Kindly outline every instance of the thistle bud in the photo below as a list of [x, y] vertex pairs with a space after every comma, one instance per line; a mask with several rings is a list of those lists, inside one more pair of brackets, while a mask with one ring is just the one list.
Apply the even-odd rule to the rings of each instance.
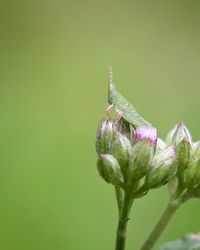
[[113, 121], [111, 120], [102, 120], [99, 125], [97, 132], [96, 139], [96, 150], [98, 155], [103, 154], [105, 154], [110, 153], [111, 143], [113, 137], [115, 133], [115, 126]]
[[137, 178], [142, 178], [147, 172], [151, 161], [155, 152], [156, 142], [157, 142], [156, 129], [150, 126], [144, 125], [140, 126], [142, 127], [137, 128], [133, 135], [133, 138], [136, 143], [133, 146], [131, 152], [129, 164], [129, 168], [131, 173], [131, 176]]
[[193, 189], [196, 188], [200, 187], [200, 158], [198, 158], [194, 160], [186, 171], [185, 174], [185, 181], [187, 186]]
[[161, 186], [166, 184], [167, 182], [173, 178], [176, 172], [176, 160], [175, 153], [172, 146], [171, 146], [161, 151], [156, 155], [155, 156], [152, 162], [152, 167], [147, 176], [145, 180], [145, 184], [149, 189], [152, 188], [157, 188]]
[[112, 184], [116, 186], [119, 185], [121, 185], [123, 182], [123, 177], [121, 171], [121, 170], [117, 161], [112, 155], [106, 154], [101, 154], [98, 159], [97, 162], [97, 168], [100, 175], [105, 181]]

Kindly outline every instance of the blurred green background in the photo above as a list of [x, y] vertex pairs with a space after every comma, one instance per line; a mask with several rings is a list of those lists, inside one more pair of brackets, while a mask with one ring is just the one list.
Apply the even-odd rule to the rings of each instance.
[[[199, 139], [200, 51], [200, 2], [196, 0], [189, 1], [88, 1], [44, 1], [15, 1], [1, 0], [0, 5], [0, 158], [0, 250], [107, 250], [114, 249], [114, 242], [117, 219], [117, 210], [112, 186], [104, 183], [98, 175], [96, 168], [95, 135], [99, 120], [105, 116], [105, 108], [107, 104], [107, 65], [113, 65], [114, 81], [122, 94], [134, 104], [141, 113], [157, 127], [159, 136], [164, 137], [167, 132], [176, 122], [183, 121], [187, 124], [195, 140]], [[166, 187], [150, 192], [146, 197], [136, 202], [131, 214], [132, 219], [129, 224], [127, 250], [138, 249], [165, 206], [168, 197]], [[200, 200], [192, 200], [184, 205], [177, 213], [160, 239], [159, 243], [174, 239], [188, 232], [200, 230]]]

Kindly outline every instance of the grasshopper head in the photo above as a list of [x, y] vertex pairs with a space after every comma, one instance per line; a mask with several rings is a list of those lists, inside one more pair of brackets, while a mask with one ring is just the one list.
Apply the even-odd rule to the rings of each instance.
[[110, 105], [113, 104], [113, 97], [116, 90], [116, 86], [114, 84], [110, 83], [109, 82], [108, 91], [108, 102]]
[[108, 88], [108, 103], [111, 105], [113, 102], [113, 97], [116, 90], [116, 87], [113, 83], [113, 77], [112, 68], [110, 65], [108, 68], [108, 83], [109, 81]]

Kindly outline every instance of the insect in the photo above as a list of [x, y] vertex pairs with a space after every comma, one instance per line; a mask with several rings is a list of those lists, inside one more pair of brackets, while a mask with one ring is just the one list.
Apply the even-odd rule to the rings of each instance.
[[109, 105], [107, 109], [106, 108], [106, 112], [108, 115], [109, 117], [109, 111], [113, 106], [116, 112], [116, 121], [118, 122], [121, 117], [128, 122], [135, 128], [144, 124], [151, 125], [148, 121], [147, 121], [141, 116], [139, 114], [133, 105], [130, 103], [117, 91], [116, 86], [113, 82], [112, 79], [113, 79], [112, 74], [112, 68], [110, 67], [108, 67], [108, 79], [109, 83], [108, 90], [108, 101]]

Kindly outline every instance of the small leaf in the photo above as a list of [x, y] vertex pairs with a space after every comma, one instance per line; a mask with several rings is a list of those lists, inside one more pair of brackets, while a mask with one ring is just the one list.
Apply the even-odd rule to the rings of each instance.
[[199, 250], [200, 248], [200, 233], [191, 233], [184, 236], [180, 239], [166, 243], [159, 248], [159, 250]]

